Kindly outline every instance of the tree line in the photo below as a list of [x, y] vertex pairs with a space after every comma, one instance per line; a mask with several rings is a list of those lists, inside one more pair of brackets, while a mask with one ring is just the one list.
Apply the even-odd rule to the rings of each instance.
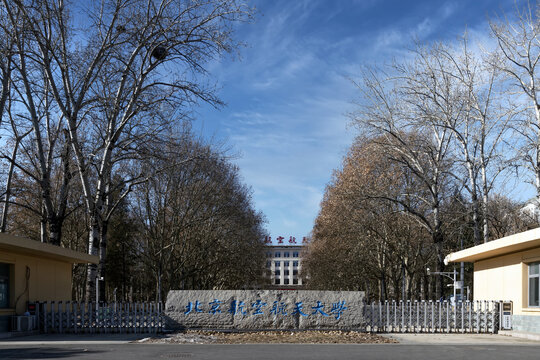
[[455, 42], [416, 43], [403, 59], [386, 66], [365, 68], [359, 80], [354, 82], [360, 94], [356, 111], [350, 114], [352, 124], [357, 128], [358, 136], [326, 190], [314, 228], [305, 268], [313, 288], [366, 289], [372, 298], [440, 298], [445, 292], [443, 276], [431, 277], [426, 274], [426, 267], [445, 272], [444, 256], [450, 252], [538, 226], [538, 212], [525, 212], [522, 203], [508, 199], [509, 178], [516, 177], [535, 186], [537, 207], [540, 194], [540, 116], [538, 64], [540, 57], [540, 7], [535, 3], [518, 10], [514, 15], [490, 21], [491, 41], [484, 43], [471, 41], [466, 34]]
[[74, 268], [74, 299], [94, 300], [97, 280], [103, 277], [107, 291], [101, 291], [102, 297], [135, 300], [162, 300], [169, 288], [215, 288], [249, 286], [261, 272], [264, 234], [263, 216], [253, 209], [250, 189], [242, 183], [237, 168], [219, 149], [196, 138], [189, 128], [193, 107], [202, 101], [218, 107], [222, 105], [205, 65], [235, 51], [241, 45], [234, 37], [235, 24], [251, 20], [254, 10], [241, 1], [229, 0], [187, 1], [105, 0], [85, 3], [60, 0], [2, 0], [0, 4], [0, 114], [2, 181], [0, 231], [21, 234], [43, 242], [64, 246], [99, 256], [99, 264]]

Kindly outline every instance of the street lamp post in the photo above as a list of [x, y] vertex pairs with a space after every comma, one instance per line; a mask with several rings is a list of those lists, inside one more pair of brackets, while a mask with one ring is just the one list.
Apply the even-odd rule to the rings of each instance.
[[[456, 289], [458, 285], [458, 283], [456, 279], [457, 277], [457, 272], [454, 267], [453, 272], [432, 272], [431, 273], [430, 268], [426, 268], [427, 275], [441, 275], [446, 277], [452, 280], [453, 282], [453, 298], [455, 303], [456, 301]], [[461, 289], [463, 288], [463, 284], [461, 284]], [[463, 290], [460, 291], [463, 292]]]
[[99, 308], [99, 281], [103, 281], [105, 279], [102, 277], [96, 276], [95, 286], [96, 290], [96, 310], [100, 309]]

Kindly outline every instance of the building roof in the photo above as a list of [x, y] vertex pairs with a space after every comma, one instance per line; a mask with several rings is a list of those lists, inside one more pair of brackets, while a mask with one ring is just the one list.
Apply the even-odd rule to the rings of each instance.
[[4, 233], [0, 233], [0, 250], [8, 251], [20, 254], [29, 255], [72, 263], [99, 263], [99, 257], [80, 252], [54, 245], [43, 243], [25, 238]]
[[458, 262], [471, 262], [508, 254], [511, 253], [530, 249], [540, 247], [540, 228], [536, 228], [531, 230], [519, 233], [466, 249], [446, 255], [445, 263]]
[[267, 244], [266, 246], [273, 249], [276, 248], [291, 248], [289, 249], [298, 248], [302, 248], [305, 246], [301, 244]]

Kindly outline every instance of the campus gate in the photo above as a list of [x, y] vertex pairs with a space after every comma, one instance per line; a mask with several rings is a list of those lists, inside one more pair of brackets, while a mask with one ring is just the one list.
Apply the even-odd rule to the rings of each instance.
[[344, 291], [272, 290], [219, 290], [213, 291], [197, 290], [169, 291], [165, 311], [165, 325], [168, 329], [175, 330], [194, 328], [209, 329], [263, 330], [312, 329], [354, 330], [368, 332], [390, 333], [395, 332], [428, 333], [496, 333], [500, 326], [500, 301], [467, 301], [454, 303], [446, 301], [401, 301], [369, 302], [365, 300], [364, 292]]
[[497, 301], [469, 301], [453, 303], [445, 301], [404, 301], [366, 302], [362, 292], [288, 291], [267, 290], [263, 291], [174, 291], [169, 294], [165, 310], [161, 303], [112, 303], [38, 302], [35, 316], [40, 331], [46, 333], [154, 333], [165, 330], [178, 330], [190, 328], [255, 330], [262, 329], [335, 329], [382, 333], [410, 332], [415, 333], [497, 333], [501, 326], [502, 303]]

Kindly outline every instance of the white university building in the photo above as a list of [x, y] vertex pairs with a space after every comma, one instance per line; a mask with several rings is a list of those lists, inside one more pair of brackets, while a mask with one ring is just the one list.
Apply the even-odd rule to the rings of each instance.
[[[268, 245], [266, 252], [266, 272], [268, 275], [270, 280], [270, 284], [273, 288], [277, 287], [282, 288], [296, 288], [302, 286], [303, 282], [300, 273], [302, 266], [302, 255], [303, 245], [295, 245], [296, 241], [292, 236], [289, 240], [290, 245], [279, 244], [277, 245]], [[278, 236], [278, 242], [283, 242], [283, 238]]]

